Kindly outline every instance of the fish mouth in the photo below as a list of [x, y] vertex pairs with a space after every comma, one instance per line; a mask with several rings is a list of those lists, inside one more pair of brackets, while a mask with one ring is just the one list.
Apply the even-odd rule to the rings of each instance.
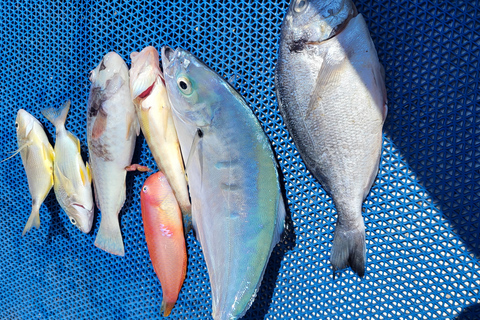
[[[92, 227], [93, 221], [93, 216], [94, 208], [88, 209], [83, 205], [78, 203], [75, 203], [71, 205], [76, 211], [77, 213], [76, 218], [76, 222], [74, 225], [84, 233], [89, 233]], [[72, 219], [72, 217], [69, 218]]]
[[174, 63], [172, 63], [175, 58], [175, 55], [177, 51], [168, 46], [163, 46], [161, 50], [161, 57], [163, 72], [164, 77], [167, 76], [171, 78], [173, 77], [171, 65]]

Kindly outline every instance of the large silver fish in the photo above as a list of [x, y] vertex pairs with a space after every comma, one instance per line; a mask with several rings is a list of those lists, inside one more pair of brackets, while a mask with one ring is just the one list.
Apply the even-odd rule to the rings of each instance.
[[22, 236], [34, 226], [38, 229], [40, 225], [39, 208], [48, 194], [54, 183], [53, 176], [53, 163], [55, 155], [54, 150], [49, 142], [42, 125], [37, 119], [25, 110], [20, 109], [17, 113], [15, 125], [17, 133], [18, 152], [20, 152], [23, 165], [27, 176], [29, 189], [32, 199], [32, 210], [22, 234]]
[[66, 130], [65, 125], [66, 118], [70, 107], [70, 101], [67, 101], [60, 109], [50, 108], [42, 110], [42, 114], [55, 126], [56, 132], [54, 170], [54, 189], [57, 200], [61, 207], [67, 214], [71, 223], [84, 233], [90, 232], [92, 225], [94, 210], [94, 206], [91, 185], [91, 174], [89, 166], [84, 164], [80, 151], [80, 143], [77, 137], [70, 132]]
[[87, 138], [96, 202], [101, 212], [101, 222], [94, 244], [101, 249], [116, 255], [124, 256], [124, 247], [118, 219], [119, 212], [123, 206], [126, 196], [125, 189], [126, 167], [130, 165], [134, 150], [136, 137], [139, 133], [140, 128], [136, 116], [130, 93], [128, 68], [122, 58], [113, 51], [105, 55], [97, 67], [91, 72], [90, 79], [92, 83], [89, 96], [87, 116]]
[[193, 224], [202, 247], [208, 270], [212, 292], [214, 320], [236, 319], [242, 316], [252, 303], [262, 279], [271, 251], [278, 241], [284, 225], [285, 209], [280, 190], [274, 157], [268, 141], [258, 121], [241, 96], [224, 80], [188, 52], [179, 48], [175, 51], [166, 46], [162, 50], [162, 61], [165, 79], [183, 156], [185, 160], [191, 195]]
[[370, 189], [378, 171], [382, 142], [382, 127], [387, 113], [386, 98], [383, 69], [378, 60], [377, 53], [362, 15], [358, 13], [353, 3], [349, 0], [314, 1], [304, 0], [293, 0], [282, 24], [279, 56], [275, 72], [275, 80], [279, 107], [288, 128], [307, 167], [319, 181], [334, 201], [338, 215], [330, 260], [335, 271], [349, 266], [360, 276], [364, 275], [366, 255], [365, 240], [365, 229], [362, 213], [362, 204]]

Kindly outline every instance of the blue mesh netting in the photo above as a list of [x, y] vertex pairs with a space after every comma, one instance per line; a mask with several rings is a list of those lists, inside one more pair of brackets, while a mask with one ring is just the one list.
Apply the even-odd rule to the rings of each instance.
[[[257, 299], [244, 319], [412, 319], [479, 318], [480, 256], [480, 163], [479, 70], [478, 57], [480, 53], [479, 12], [477, 1], [396, 1], [356, 0], [357, 8], [364, 14], [385, 70], [389, 102], [383, 154], [378, 178], [364, 205], [368, 256], [365, 279], [361, 280], [349, 270], [343, 271], [334, 281], [329, 261], [335, 218], [332, 202], [305, 167], [278, 113], [273, 77], [280, 25], [288, 5], [287, 1], [101, 1], [6, 1], [0, 4], [1, 128], [3, 157], [16, 148], [14, 121], [17, 109], [25, 108], [43, 123], [51, 136], [54, 131], [40, 113], [42, 108], [61, 105], [67, 98], [73, 101], [66, 127], [79, 137], [86, 160], [86, 107], [89, 87], [88, 74], [107, 51], [115, 50], [130, 64], [129, 54], [149, 45], [183, 47], [193, 52], [232, 83], [244, 96], [261, 122], [273, 145], [284, 176], [284, 184], [290, 212], [285, 238], [274, 250]], [[42, 228], [20, 237], [31, 207], [26, 177], [18, 156], [1, 164], [0, 210], [0, 319], [148, 319], [160, 317], [161, 288], [149, 260], [140, 212], [139, 193], [146, 174], [129, 174], [127, 181], [127, 199], [120, 219], [126, 255], [123, 259], [101, 251], [93, 246], [100, 219], [95, 218], [93, 231], [86, 236], [70, 224], [51, 192], [41, 209]], [[171, 317], [175, 319], [209, 319], [211, 310], [210, 290], [206, 268], [198, 241], [188, 234], [188, 274]], [[139, 136], [134, 161], [156, 168], [144, 139]]]

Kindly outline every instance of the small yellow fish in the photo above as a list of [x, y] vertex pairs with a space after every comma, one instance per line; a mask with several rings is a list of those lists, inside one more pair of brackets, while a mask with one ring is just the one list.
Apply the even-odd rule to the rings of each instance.
[[154, 158], [158, 166], [164, 173], [174, 193], [182, 212], [185, 232], [187, 233], [191, 226], [191, 207], [181, 152], [176, 130], [173, 122], [172, 111], [164, 82], [162, 73], [159, 66], [159, 55], [157, 50], [150, 46], [143, 49], [140, 53], [134, 52], [131, 54], [132, 64], [130, 71], [130, 87], [141, 129]]
[[17, 153], [20, 152], [22, 160], [27, 176], [29, 191], [32, 197], [32, 210], [30, 216], [22, 233], [22, 236], [34, 226], [38, 229], [40, 225], [39, 208], [48, 194], [54, 183], [53, 174], [54, 150], [49, 142], [42, 125], [38, 120], [25, 110], [21, 109], [17, 112], [16, 123], [18, 149]]
[[50, 108], [42, 110], [42, 114], [55, 126], [56, 132], [54, 170], [54, 188], [56, 197], [59, 204], [67, 214], [71, 223], [85, 233], [90, 232], [93, 219], [94, 208], [91, 184], [92, 179], [89, 166], [84, 164], [80, 152], [80, 143], [77, 137], [70, 132], [66, 130], [65, 125], [66, 118], [70, 107], [70, 101], [67, 101], [60, 109]]

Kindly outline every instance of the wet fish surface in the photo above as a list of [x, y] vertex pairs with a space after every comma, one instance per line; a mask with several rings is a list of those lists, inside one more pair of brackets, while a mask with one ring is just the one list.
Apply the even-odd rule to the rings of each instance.
[[23, 109], [20, 109], [17, 113], [15, 124], [17, 133], [17, 140], [18, 148], [27, 177], [29, 190], [32, 198], [32, 210], [27, 222], [22, 232], [22, 236], [34, 226], [38, 229], [40, 226], [40, 220], [39, 211], [41, 205], [51, 189], [54, 183], [53, 174], [54, 150], [50, 143], [40, 122], [32, 115]]
[[187, 254], [183, 229], [182, 216], [178, 203], [165, 175], [161, 172], [156, 172], [148, 177], [144, 183], [141, 193], [141, 210], [145, 236], [150, 257], [153, 266], [162, 287], [163, 298], [161, 306], [161, 311], [163, 311], [163, 316], [168, 316], [176, 303], [180, 290], [185, 278], [187, 262]]
[[359, 14], [351, 0], [318, 1], [292, 0], [282, 25], [278, 60], [275, 71], [275, 82], [280, 111], [305, 164], [333, 200], [338, 214], [330, 260], [334, 271], [350, 266], [360, 277], [364, 275], [366, 256], [365, 227], [362, 215], [362, 204], [373, 183], [378, 171], [382, 145], [382, 128], [387, 112], [387, 101], [383, 70], [363, 16]]
[[186, 233], [190, 229], [191, 223], [191, 208], [182, 156], [180, 152], [180, 147], [175, 127], [173, 121], [171, 107], [168, 98], [162, 72], [159, 65], [159, 55], [156, 49], [150, 46], [143, 49], [140, 53], [134, 52], [131, 54], [132, 64], [130, 71], [130, 85], [133, 101], [135, 105], [141, 129], [154, 158], [158, 166], [164, 173], [173, 191], [183, 213]]
[[128, 68], [123, 59], [115, 52], [110, 52], [104, 56], [100, 63], [91, 73], [90, 77], [91, 85], [88, 103], [87, 118], [87, 138], [95, 195], [96, 202], [101, 214], [101, 221], [95, 242], [95, 246], [110, 253], [120, 256], [124, 256], [124, 246], [119, 224], [118, 216], [126, 197], [126, 167], [130, 166], [134, 150], [136, 137], [140, 130], [130, 92]]
[[180, 48], [174, 50], [165, 46], [162, 50], [162, 61], [164, 75], [187, 173], [192, 204], [193, 225], [203, 250], [210, 279], [213, 309], [212, 315], [215, 320], [236, 319], [242, 317], [251, 305], [259, 288], [266, 266], [273, 248], [279, 240], [284, 224], [285, 210], [278, 179], [274, 157], [269, 142], [256, 118], [241, 96], [223, 79], [190, 53]]
[[42, 110], [42, 114], [54, 125], [56, 130], [54, 170], [54, 189], [57, 200], [61, 207], [67, 214], [71, 223], [84, 233], [90, 232], [92, 226], [94, 210], [94, 206], [91, 185], [91, 175], [89, 166], [84, 164], [80, 151], [80, 143], [77, 137], [70, 132], [66, 130], [65, 125], [66, 118], [70, 107], [70, 101], [67, 101], [60, 109], [50, 108]]

